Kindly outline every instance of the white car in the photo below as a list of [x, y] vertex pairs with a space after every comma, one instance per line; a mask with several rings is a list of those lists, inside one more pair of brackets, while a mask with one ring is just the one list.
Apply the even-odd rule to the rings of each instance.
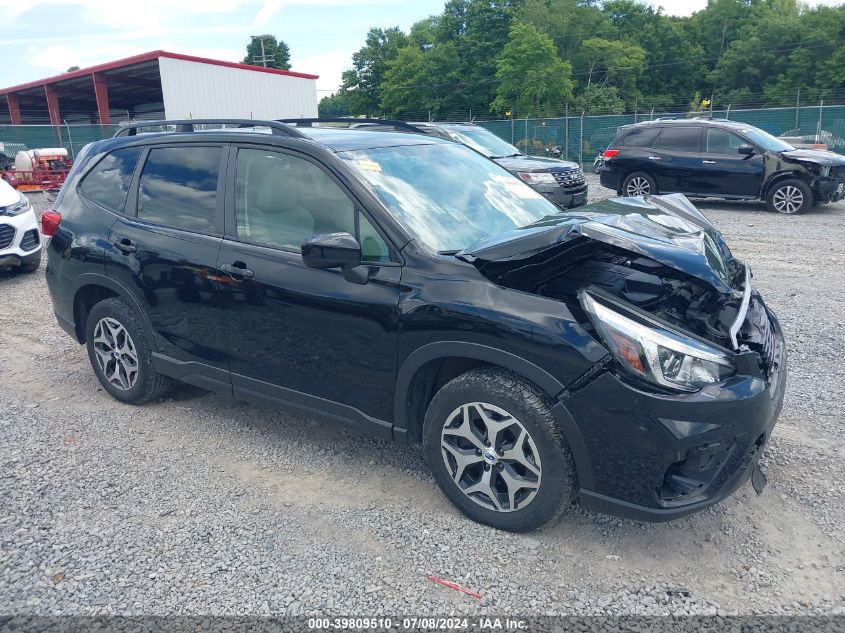
[[12, 267], [24, 272], [34, 272], [39, 268], [41, 259], [42, 240], [35, 212], [27, 197], [16, 190], [4, 180], [0, 179], [0, 268]]

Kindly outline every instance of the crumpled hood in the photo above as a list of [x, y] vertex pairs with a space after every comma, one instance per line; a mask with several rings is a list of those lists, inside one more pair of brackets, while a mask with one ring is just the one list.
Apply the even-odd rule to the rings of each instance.
[[845, 166], [845, 156], [829, 151], [823, 150], [801, 149], [786, 151], [780, 153], [785, 159], [813, 163], [825, 166]]
[[493, 159], [499, 164], [509, 171], [522, 171], [526, 172], [537, 171], [548, 171], [553, 172], [568, 171], [579, 168], [577, 163], [552, 158], [540, 157], [531, 157], [521, 155], [507, 158]]
[[572, 211], [551, 215], [534, 224], [486, 239], [459, 253], [458, 257], [468, 261], [499, 261], [520, 260], [578, 237], [588, 238], [637, 253], [707, 282], [720, 292], [731, 294], [737, 292], [732, 283], [734, 260], [721, 235], [703, 214], [682, 194], [607, 199]]

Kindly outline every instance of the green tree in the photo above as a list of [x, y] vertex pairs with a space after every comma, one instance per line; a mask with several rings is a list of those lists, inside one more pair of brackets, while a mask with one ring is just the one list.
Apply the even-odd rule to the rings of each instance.
[[574, 100], [574, 112], [578, 113], [583, 112], [590, 114], [619, 114], [625, 111], [625, 103], [620, 97], [615, 86], [596, 84], [592, 84], [584, 89]]
[[498, 85], [495, 98], [491, 104], [491, 109], [500, 112], [510, 109], [516, 116], [537, 116], [543, 112], [558, 111], [564, 101], [572, 98], [573, 83], [571, 78], [572, 66], [558, 57], [557, 50], [549, 36], [531, 24], [515, 24], [510, 31], [508, 42], [496, 59]]
[[[270, 34], [264, 34], [251, 39], [246, 48], [247, 53], [242, 62], [242, 63], [286, 70], [291, 69], [290, 60], [290, 51], [288, 45], [283, 41]], [[263, 55], [266, 61], [262, 61], [262, 41], [263, 43]]]
[[343, 91], [339, 91], [329, 96], [323, 97], [318, 104], [318, 116], [323, 117], [345, 117], [350, 115], [350, 110], [348, 100], [348, 93]]
[[645, 51], [638, 45], [627, 42], [595, 37], [583, 41], [581, 45], [583, 55], [587, 63], [584, 72], [586, 76], [586, 88], [594, 83], [608, 83], [630, 94], [636, 91], [637, 81], [644, 70], [646, 61]]
[[72, 72], [80, 70], [80, 67], [77, 65], [73, 65], [68, 68], [66, 72]]
[[380, 93], [389, 62], [397, 57], [399, 50], [409, 44], [409, 38], [398, 26], [386, 29], [374, 28], [368, 32], [364, 47], [353, 54], [353, 68], [344, 72], [342, 76], [343, 84], [341, 89], [347, 92], [350, 111], [353, 115], [375, 115], [380, 112]]
[[408, 119], [420, 119], [429, 114], [433, 117], [438, 118], [461, 111], [465, 106], [461, 86], [460, 64], [455, 46], [451, 43], [441, 43], [426, 51], [414, 45], [400, 49], [397, 58], [389, 62], [383, 85], [381, 108], [392, 117]]

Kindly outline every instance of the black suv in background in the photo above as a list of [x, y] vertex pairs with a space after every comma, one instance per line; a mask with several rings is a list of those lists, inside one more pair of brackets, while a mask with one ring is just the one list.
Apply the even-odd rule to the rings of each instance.
[[[173, 378], [236, 398], [292, 407], [396, 441], [420, 443], [438, 484], [456, 507], [477, 521], [514, 532], [537, 528], [579, 499], [587, 508], [663, 522], [718, 502], [751, 477], [757, 490], [764, 484], [756, 462], [779, 414], [785, 387], [784, 343], [778, 321], [752, 286], [748, 266], [733, 257], [718, 231], [682, 196], [610, 199], [567, 214], [497, 164], [460, 144], [421, 134], [325, 128], [297, 129], [275, 121], [192, 121], [135, 123], [84, 149], [42, 225], [49, 242], [46, 278], [58, 323], [86, 348], [93, 370], [106, 391], [121, 402], [140, 404], [162, 396]], [[155, 126], [167, 131], [137, 134]]]
[[345, 124], [351, 128], [384, 131], [415, 132], [431, 135], [460, 143], [471, 148], [504, 167], [561, 208], [568, 209], [583, 206], [587, 201], [587, 185], [583, 172], [577, 163], [554, 158], [526, 156], [517, 148], [486, 129], [473, 123], [405, 122], [386, 119], [359, 119], [342, 117], [335, 118], [285, 119], [280, 121], [297, 126], [330, 125]]
[[677, 192], [696, 197], [716, 197], [734, 199], [765, 200], [770, 210], [786, 214], [802, 213], [815, 204], [837, 201], [845, 197], [845, 157], [828, 151], [797, 149], [756, 127], [734, 121], [711, 119], [660, 119], [622, 127], [603, 155], [597, 169], [602, 185], [627, 196]]

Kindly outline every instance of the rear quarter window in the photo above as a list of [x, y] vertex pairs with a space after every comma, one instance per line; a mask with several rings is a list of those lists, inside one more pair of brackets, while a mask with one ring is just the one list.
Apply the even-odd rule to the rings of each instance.
[[80, 185], [80, 189], [84, 195], [100, 205], [117, 212], [123, 212], [132, 178], [142, 150], [139, 146], [115, 150], [104, 156], [90, 172], [85, 176]]
[[660, 131], [660, 128], [654, 127], [644, 127], [642, 128], [635, 128], [628, 131], [616, 144], [620, 146], [631, 147], [648, 147], [652, 146]]

